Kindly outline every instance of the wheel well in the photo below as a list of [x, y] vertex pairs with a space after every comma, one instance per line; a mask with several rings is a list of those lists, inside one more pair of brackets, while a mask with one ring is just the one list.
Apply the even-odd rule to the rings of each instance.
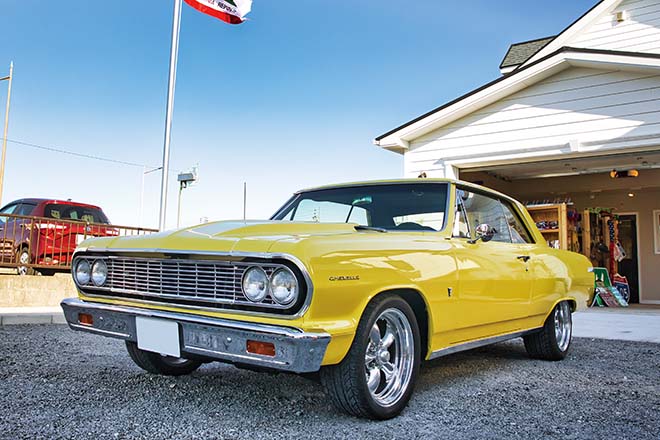
[[421, 352], [421, 359], [425, 360], [428, 351], [429, 335], [429, 316], [425, 301], [420, 293], [413, 289], [397, 289], [381, 292], [377, 297], [384, 294], [392, 294], [400, 296], [403, 299], [409, 304], [415, 314], [418, 325], [421, 338], [420, 344]]

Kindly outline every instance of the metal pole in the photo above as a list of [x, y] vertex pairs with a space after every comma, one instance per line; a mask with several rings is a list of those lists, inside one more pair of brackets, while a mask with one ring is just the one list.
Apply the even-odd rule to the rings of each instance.
[[180, 184], [178, 196], [177, 215], [177, 227], [178, 229], [180, 225], [181, 205], [181, 201], [182, 191], [184, 187], [184, 182], [180, 182]]
[[143, 220], [144, 198], [145, 177], [146, 173], [146, 166], [143, 166], [143, 170], [141, 180], [140, 204], [139, 215], [139, 222], [138, 224], [141, 228], [143, 225]]
[[166, 226], [167, 191], [169, 167], [169, 159], [171, 135], [172, 116], [173, 110], [178, 52], [182, 0], [174, 0], [174, 6], [171, 45], [169, 71], [169, 75], [166, 116], [165, 126], [162, 169], [160, 210], [159, 219], [159, 230], [165, 230]]
[[148, 170], [147, 169], [146, 165], [144, 165], [143, 170], [141, 184], [140, 204], [139, 219], [139, 226], [143, 226], [144, 199], [145, 183], [145, 179], [146, 175], [162, 169], [162, 167], [159, 167]]
[[243, 219], [245, 222], [246, 218], [246, 203], [247, 195], [246, 182], [244, 182], [243, 201]]
[[12, 87], [13, 71], [13, 62], [11, 62], [10, 67], [9, 76], [2, 79], [8, 79], [8, 89], [7, 96], [3, 138], [1, 158], [0, 159], [0, 206], [1, 204], [2, 198], [5, 168], [6, 152], [8, 129], [10, 106], [11, 91]]

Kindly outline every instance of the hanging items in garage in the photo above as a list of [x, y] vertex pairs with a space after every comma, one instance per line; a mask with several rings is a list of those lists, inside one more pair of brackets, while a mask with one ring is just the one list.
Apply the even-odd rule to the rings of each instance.
[[614, 249], [611, 245], [617, 242], [616, 229], [617, 220], [612, 214], [612, 208], [589, 208], [584, 211], [583, 220], [584, 228], [582, 236], [583, 252], [591, 261], [594, 267], [605, 267], [609, 269], [611, 273], [616, 273], [617, 269], [615, 259], [611, 258]]

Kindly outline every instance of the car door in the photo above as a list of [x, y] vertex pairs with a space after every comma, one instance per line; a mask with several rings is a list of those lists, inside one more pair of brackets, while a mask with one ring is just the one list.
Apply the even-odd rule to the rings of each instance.
[[[514, 330], [521, 327], [520, 321], [528, 316], [532, 282], [528, 261], [530, 244], [518, 238], [519, 233], [512, 234], [510, 223], [510, 210], [499, 197], [485, 192], [478, 192], [471, 189], [458, 187], [456, 195], [460, 216], [456, 216], [459, 225], [455, 225], [453, 239], [458, 269], [458, 309], [457, 324], [464, 328], [479, 329], [477, 333], [470, 333], [482, 337]], [[474, 240], [476, 226], [487, 224], [496, 230], [495, 234], [490, 241]]]

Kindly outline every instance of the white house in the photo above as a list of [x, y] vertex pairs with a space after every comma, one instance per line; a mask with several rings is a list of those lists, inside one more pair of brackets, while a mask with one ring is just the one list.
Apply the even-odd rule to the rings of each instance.
[[[428, 177], [445, 176], [480, 182], [526, 200], [567, 199], [581, 214], [585, 209], [608, 208], [623, 216], [621, 226], [631, 262], [625, 275], [635, 284], [634, 301], [660, 304], [660, 134], [660, 0], [602, 0], [558, 35], [511, 45], [500, 67], [503, 75], [482, 87], [428, 112], [376, 138], [375, 145], [403, 155], [405, 175], [415, 177], [424, 172]], [[621, 176], [638, 174], [635, 178], [611, 178], [613, 169]]]

